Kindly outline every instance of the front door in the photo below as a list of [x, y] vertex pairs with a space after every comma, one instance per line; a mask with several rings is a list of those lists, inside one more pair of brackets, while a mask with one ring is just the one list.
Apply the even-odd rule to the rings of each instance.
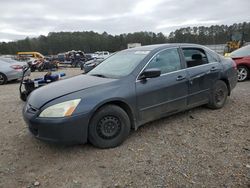
[[162, 51], [157, 53], [148, 64], [144, 70], [152, 68], [157, 68], [161, 70], [161, 76], [145, 80], [136, 80], [137, 103], [137, 107], [139, 112], [140, 124], [159, 118], [168, 114], [176, 112], [185, 109], [186, 107], [188, 91], [188, 81], [187, 72], [183, 68], [180, 60], [179, 51], [176, 47], [172, 49], [166, 49]]

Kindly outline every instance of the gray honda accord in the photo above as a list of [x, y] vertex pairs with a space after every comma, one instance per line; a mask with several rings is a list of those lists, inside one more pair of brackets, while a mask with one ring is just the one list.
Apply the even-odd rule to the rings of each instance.
[[127, 137], [131, 129], [135, 130], [140, 126], [148, 122], [185, 110], [202, 105], [206, 105], [213, 109], [218, 109], [223, 107], [227, 99], [237, 82], [237, 72], [235, 63], [230, 59], [226, 59], [203, 46], [192, 44], [164, 44], [160, 45], [153, 45], [124, 50], [119, 52], [108, 58], [87, 74], [78, 76], [53, 83], [38, 89], [31, 93], [23, 110], [24, 120], [27, 122], [30, 132], [37, 138], [45, 141], [67, 143], [85, 143], [88, 141], [98, 148], [106, 148], [115, 147], [121, 144]]

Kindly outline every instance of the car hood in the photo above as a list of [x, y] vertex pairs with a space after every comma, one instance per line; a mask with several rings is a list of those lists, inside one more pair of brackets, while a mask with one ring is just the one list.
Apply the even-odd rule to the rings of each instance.
[[84, 75], [80, 75], [68, 79], [57, 81], [55, 82], [42, 87], [32, 92], [29, 97], [27, 103], [30, 105], [34, 108], [38, 109], [40, 108], [47, 103], [57, 98], [79, 91], [89, 88], [97, 86], [103, 84], [109, 83], [116, 80], [117, 79], [103, 78], [94, 76]]

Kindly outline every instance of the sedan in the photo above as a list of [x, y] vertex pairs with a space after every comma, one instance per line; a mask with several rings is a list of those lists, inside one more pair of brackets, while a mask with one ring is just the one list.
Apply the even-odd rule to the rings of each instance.
[[191, 44], [163, 44], [161, 45], [152, 45], [129, 49], [121, 51], [106, 59], [86, 75], [81, 75], [68, 79], [47, 85], [32, 92], [23, 110], [23, 115], [24, 119], [28, 125], [30, 132], [37, 138], [42, 140], [51, 142], [74, 143], [85, 143], [88, 141], [98, 148], [109, 148], [118, 146], [126, 139], [132, 129], [136, 130], [142, 125], [148, 122], [182, 111], [202, 105], [206, 105], [213, 109], [218, 109], [223, 107], [232, 90], [236, 86], [237, 80], [237, 72], [235, 62], [231, 59], [226, 59], [203, 46]]
[[98, 65], [103, 61], [105, 60], [103, 59], [95, 59], [88, 61], [84, 63], [82, 63], [81, 68], [81, 70], [84, 70], [84, 73], [88, 73], [90, 71]]
[[230, 54], [230, 57], [236, 62], [238, 71], [238, 81], [244, 81], [249, 78], [250, 78], [250, 45], [243, 47], [237, 50], [236, 50]]
[[[2, 85], [8, 82], [8, 81], [20, 79], [22, 76], [23, 67], [26, 63], [21, 62], [14, 60], [10, 58], [8, 58], [0, 57], [0, 85]], [[26, 76], [31, 74], [29, 70], [26, 74]]]

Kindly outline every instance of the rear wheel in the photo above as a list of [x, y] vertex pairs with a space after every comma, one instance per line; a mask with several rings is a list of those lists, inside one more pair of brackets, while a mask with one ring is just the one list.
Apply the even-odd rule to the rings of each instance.
[[7, 77], [2, 73], [0, 73], [0, 85], [4, 85], [7, 81]]
[[227, 99], [228, 94], [228, 90], [227, 86], [225, 82], [221, 80], [218, 80], [214, 85], [212, 89], [210, 98], [208, 106], [209, 107], [213, 109], [218, 109], [222, 108], [225, 104]]
[[127, 114], [124, 110], [117, 106], [113, 105], [107, 105], [98, 110], [92, 119], [89, 125], [89, 130], [88, 137], [90, 142], [95, 146], [101, 148], [110, 148], [115, 147], [121, 144], [126, 138], [129, 134], [130, 130], [130, 122], [129, 118]]
[[247, 67], [245, 66], [239, 66], [237, 69], [238, 76], [238, 80], [239, 82], [244, 81], [248, 78], [249, 74], [249, 71]]

